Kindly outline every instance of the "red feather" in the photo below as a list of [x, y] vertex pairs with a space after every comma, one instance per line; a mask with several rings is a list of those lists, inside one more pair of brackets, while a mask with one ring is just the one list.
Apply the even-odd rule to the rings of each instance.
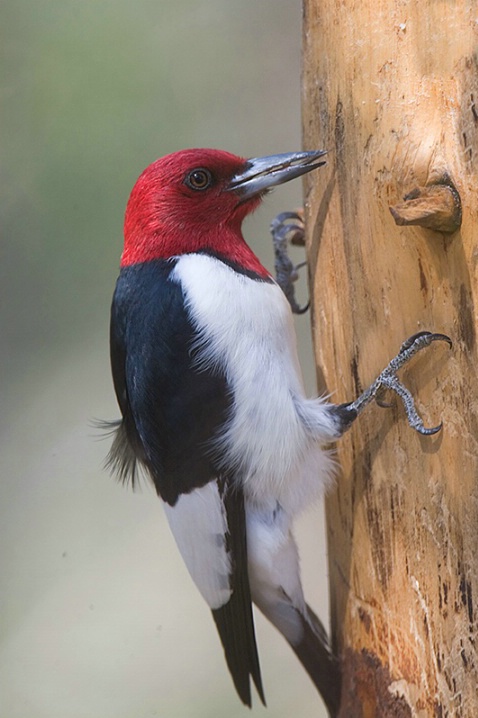
[[[124, 249], [121, 260], [121, 267], [158, 259], [163, 259], [207, 249], [244, 268], [265, 277], [271, 276], [243, 239], [241, 228], [244, 218], [261, 204], [260, 195], [243, 202], [234, 191], [228, 191], [228, 186], [232, 178], [244, 169], [247, 160], [223, 151], [204, 149], [190, 149], [171, 154], [157, 160], [145, 169], [138, 179], [132, 191], [126, 208], [124, 230]], [[214, 178], [211, 186], [201, 191], [193, 190], [184, 182], [190, 172], [199, 168], [207, 168]]]

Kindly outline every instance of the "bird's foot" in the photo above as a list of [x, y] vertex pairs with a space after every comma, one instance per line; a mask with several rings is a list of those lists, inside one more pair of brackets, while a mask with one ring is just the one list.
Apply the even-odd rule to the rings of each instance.
[[289, 302], [293, 313], [300, 314], [306, 312], [309, 307], [309, 302], [302, 307], [296, 302], [294, 284], [299, 276], [298, 270], [307, 264], [304, 262], [294, 265], [288, 255], [288, 243], [298, 246], [305, 246], [303, 214], [299, 212], [285, 212], [278, 214], [271, 223], [270, 228], [273, 240], [275, 259], [275, 268], [276, 280]]
[[422, 420], [418, 414], [412, 394], [397, 377], [396, 373], [401, 368], [417, 353], [435, 341], [446, 341], [451, 348], [452, 344], [451, 338], [443, 334], [423, 331], [412, 336], [403, 343], [398, 354], [390, 362], [368, 389], [361, 394], [356, 400], [336, 407], [344, 432], [369, 403], [374, 399], [381, 407], [387, 407], [391, 405], [383, 402], [383, 395], [387, 390], [391, 390], [399, 396], [403, 403], [409, 424], [414, 429], [422, 435], [431, 435], [440, 431], [442, 424], [429, 428], [425, 427]]

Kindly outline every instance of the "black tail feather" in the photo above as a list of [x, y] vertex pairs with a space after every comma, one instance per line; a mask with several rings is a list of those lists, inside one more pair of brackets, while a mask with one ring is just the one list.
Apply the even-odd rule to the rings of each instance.
[[338, 712], [341, 692], [341, 681], [339, 665], [337, 660], [330, 650], [325, 630], [321, 622], [309, 606], [307, 606], [308, 617], [306, 618], [299, 613], [303, 629], [303, 634], [301, 640], [297, 645], [290, 644], [305, 669], [322, 697], [331, 716], [336, 716]]
[[265, 700], [261, 678], [251, 605], [246, 605], [241, 597], [235, 592], [229, 602], [224, 606], [212, 612], [221, 640], [224, 650], [226, 661], [239, 697], [245, 705], [252, 707], [250, 680], [251, 676], [264, 706]]
[[227, 540], [229, 554], [232, 560], [232, 569], [231, 582], [232, 594], [227, 604], [212, 611], [225, 653], [225, 658], [237, 692], [243, 703], [250, 707], [252, 703], [250, 681], [251, 676], [263, 704], [265, 704], [254, 625], [247, 565], [247, 547], [244, 502], [242, 491], [235, 487], [230, 486], [226, 479], [222, 486], [224, 492], [223, 497], [227, 518], [228, 529]]

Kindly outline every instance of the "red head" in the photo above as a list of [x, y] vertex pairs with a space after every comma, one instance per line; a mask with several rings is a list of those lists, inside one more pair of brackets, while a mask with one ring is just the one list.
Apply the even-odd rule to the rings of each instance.
[[304, 173], [324, 162], [314, 163], [323, 152], [293, 154], [247, 160], [223, 151], [203, 149], [192, 149], [174, 153], [157, 160], [144, 170], [134, 186], [126, 208], [124, 231], [124, 249], [121, 262], [122, 266], [208, 249], [218, 253], [246, 268], [263, 274], [267, 273], [245, 242], [241, 232], [241, 224], [245, 217], [257, 207], [268, 188]]

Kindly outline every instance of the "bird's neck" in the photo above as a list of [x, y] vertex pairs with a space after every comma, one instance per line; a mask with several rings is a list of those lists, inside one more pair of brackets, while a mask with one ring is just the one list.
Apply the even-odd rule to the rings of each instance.
[[244, 240], [241, 231], [234, 227], [223, 226], [214, 231], [210, 231], [206, 233], [182, 231], [179, 236], [171, 231], [156, 231], [151, 234], [141, 232], [130, 234], [125, 234], [124, 250], [121, 258], [121, 266], [124, 267], [140, 263], [198, 252], [210, 252], [246, 270], [265, 278], [270, 277], [270, 274]]

